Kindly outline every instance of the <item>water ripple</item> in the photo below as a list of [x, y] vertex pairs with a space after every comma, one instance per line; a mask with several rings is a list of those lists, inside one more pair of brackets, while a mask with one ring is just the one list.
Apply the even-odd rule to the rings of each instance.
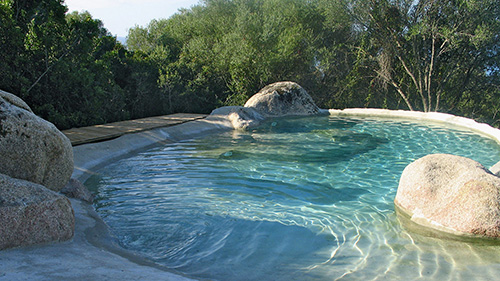
[[421, 123], [363, 119], [322, 117], [318, 118], [278, 119], [248, 132], [236, 131], [214, 137], [186, 141], [155, 148], [106, 167], [86, 184], [97, 193], [96, 209], [110, 226], [123, 246], [157, 262], [199, 278], [226, 280], [436, 280], [494, 279], [500, 272], [500, 248], [496, 245], [441, 239], [402, 228], [393, 204], [400, 174], [407, 164], [429, 153], [450, 153], [475, 159], [488, 167], [500, 160], [500, 150], [495, 142], [473, 133]]

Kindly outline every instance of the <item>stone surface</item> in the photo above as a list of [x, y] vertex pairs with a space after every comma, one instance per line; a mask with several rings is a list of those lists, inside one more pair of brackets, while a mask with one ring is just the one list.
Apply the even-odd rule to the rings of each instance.
[[67, 137], [63, 134], [51, 123], [35, 115], [22, 104], [25, 103], [12, 97], [5, 99], [6, 95], [4, 91], [0, 97], [0, 160], [0, 173], [13, 177], [30, 181], [41, 184], [50, 189], [58, 192], [69, 180], [73, 171], [73, 152], [71, 144]]
[[500, 162], [498, 162], [489, 169], [491, 173], [492, 173], [497, 176], [500, 176]]
[[266, 86], [253, 96], [245, 103], [245, 107], [253, 108], [266, 117], [293, 116], [313, 115], [320, 113], [320, 109], [316, 105], [310, 96], [301, 86], [294, 82], [278, 82]]
[[249, 107], [248, 108], [239, 106], [227, 106], [216, 109], [212, 112], [210, 117], [219, 115], [226, 116], [230, 120], [231, 124], [234, 129], [245, 129], [255, 127], [259, 125], [261, 121], [265, 119], [262, 115], [253, 108]]
[[0, 173], [0, 250], [13, 247], [21, 246], [54, 241], [63, 241], [71, 238], [74, 233], [75, 220], [73, 210], [70, 202], [67, 198], [52, 191], [38, 184], [23, 180], [11, 178]]
[[93, 203], [94, 197], [90, 191], [89, 191], [85, 185], [84, 185], [79, 181], [75, 179], [70, 179], [70, 180], [66, 185], [60, 192], [66, 196], [70, 198], [80, 199], [89, 203]]
[[406, 167], [401, 177], [394, 204], [414, 222], [423, 226], [458, 235], [500, 238], [500, 178], [494, 175], [479, 163], [467, 158], [444, 154], [434, 154], [420, 158]]
[[47, 243], [40, 245], [28, 247], [19, 247], [0, 251], [0, 281], [29, 281], [78, 280], [86, 281], [101, 280], [135, 281], [140, 280], [182, 281], [193, 280], [173, 273], [168, 269], [121, 249], [109, 232], [105, 223], [99, 219], [92, 206], [79, 200], [69, 199], [75, 211], [76, 226], [74, 238], [61, 243]]
[[20, 98], [10, 93], [0, 90], [0, 98], [4, 99], [5, 101], [9, 102], [9, 103], [33, 113], [30, 107]]

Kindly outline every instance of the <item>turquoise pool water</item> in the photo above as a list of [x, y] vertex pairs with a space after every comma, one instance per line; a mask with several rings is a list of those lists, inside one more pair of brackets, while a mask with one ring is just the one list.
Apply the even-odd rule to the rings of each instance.
[[108, 166], [86, 182], [97, 194], [95, 208], [112, 230], [122, 246], [151, 260], [197, 278], [215, 280], [492, 280], [500, 275], [500, 245], [444, 240], [413, 233], [401, 225], [395, 212], [393, 202], [401, 173], [410, 162], [431, 153], [448, 153], [471, 158], [489, 167], [500, 160], [500, 148], [496, 142], [471, 132], [415, 122], [331, 117], [321, 117], [272, 120], [251, 131], [234, 131], [154, 148]]

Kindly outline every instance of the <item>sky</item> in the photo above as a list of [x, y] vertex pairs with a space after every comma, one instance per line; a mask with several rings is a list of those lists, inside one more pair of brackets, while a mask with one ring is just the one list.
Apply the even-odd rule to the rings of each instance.
[[65, 0], [66, 7], [68, 5], [69, 12], [78, 11], [78, 12], [87, 11], [96, 19], [100, 19], [104, 24], [105, 28], [114, 35], [120, 37], [126, 37], [129, 29], [136, 25], [143, 26], [147, 26], [150, 21], [154, 19], [168, 18], [177, 12], [181, 8], [189, 8], [199, 3], [199, 0]]

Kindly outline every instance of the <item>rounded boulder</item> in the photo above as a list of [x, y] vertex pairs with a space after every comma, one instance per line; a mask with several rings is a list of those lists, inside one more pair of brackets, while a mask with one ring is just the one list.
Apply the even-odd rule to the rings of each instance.
[[500, 178], [494, 175], [479, 163], [471, 159], [447, 154], [432, 154], [421, 158], [407, 166], [402, 173], [394, 203], [397, 209], [409, 217], [411, 221], [419, 225], [459, 236], [466, 236], [496, 238], [500, 238]]
[[73, 152], [71, 144], [68, 138], [62, 133], [51, 123], [39, 117], [32, 113], [27, 105], [19, 99], [13, 97], [7, 98], [4, 94], [0, 96], [0, 160], [0, 173], [16, 178], [26, 180], [40, 184], [52, 190], [57, 191], [63, 188], [70, 178], [73, 171]]
[[66, 197], [48, 189], [41, 185], [28, 181], [12, 178], [0, 173], [0, 250], [13, 247], [23, 246], [55, 241], [62, 241], [70, 239], [74, 235], [75, 220], [74, 213], [70, 202]]
[[311, 97], [301, 86], [294, 82], [279, 82], [268, 85], [254, 95], [245, 103], [244, 107], [252, 107], [265, 117], [296, 116], [314, 115], [320, 113], [320, 110]]

